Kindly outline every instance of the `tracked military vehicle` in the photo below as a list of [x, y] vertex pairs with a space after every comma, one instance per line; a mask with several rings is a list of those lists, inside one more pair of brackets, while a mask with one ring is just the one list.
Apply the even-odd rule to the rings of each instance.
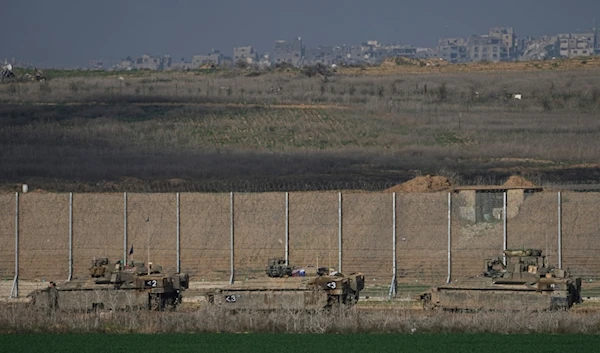
[[221, 288], [210, 290], [206, 294], [209, 303], [233, 310], [267, 310], [278, 309], [307, 310], [329, 308], [339, 306], [353, 306], [359, 299], [359, 293], [364, 287], [364, 275], [360, 273], [354, 273], [346, 276], [333, 270], [322, 267], [318, 268], [295, 268], [288, 266], [284, 259], [270, 259], [266, 268], [266, 277], [259, 279], [252, 279], [240, 282]]
[[66, 310], [98, 310], [143, 309], [162, 310], [168, 307], [174, 308], [181, 303], [183, 291], [188, 288], [189, 279], [187, 274], [166, 275], [161, 273], [162, 269], [159, 265], [146, 266], [143, 262], [131, 262], [123, 268], [121, 260], [111, 264], [107, 258], [93, 259], [88, 278], [56, 283], [51, 282], [47, 288], [35, 291], [28, 295], [33, 305], [42, 308]]
[[475, 310], [499, 309], [504, 310], [545, 310], [570, 309], [574, 304], [582, 302], [581, 293], [581, 279], [572, 277], [567, 271], [547, 265], [546, 258], [539, 249], [526, 249], [522, 250], [504, 250], [505, 263], [502, 258], [489, 259], [485, 261], [485, 272], [476, 278], [460, 280], [433, 288], [421, 296], [424, 309]]

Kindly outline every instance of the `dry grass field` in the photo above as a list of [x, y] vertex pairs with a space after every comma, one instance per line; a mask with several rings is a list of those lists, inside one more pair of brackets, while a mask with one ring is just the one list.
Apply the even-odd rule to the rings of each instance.
[[283, 310], [267, 312], [242, 312], [232, 315], [225, 310], [210, 307], [176, 312], [148, 312], [140, 311], [73, 313], [64, 312], [50, 313], [29, 308], [23, 305], [0, 305], [0, 333], [120, 333], [143, 333], [150, 337], [158, 333], [198, 333], [217, 332], [222, 335], [228, 333], [287, 333], [305, 334], [344, 333], [353, 334], [366, 333], [413, 334], [420, 335], [425, 334], [488, 333], [507, 334], [580, 334], [597, 335], [599, 331], [600, 316], [597, 312], [589, 313], [565, 312], [492, 312], [472, 313], [428, 312], [413, 310], [396, 310], [388, 303], [388, 310], [361, 310], [357, 308], [335, 312], [300, 312]]
[[[461, 184], [499, 183], [512, 174], [522, 174], [539, 183], [566, 184], [596, 182], [599, 173], [597, 141], [600, 124], [598, 120], [600, 97], [598, 59], [529, 63], [516, 63], [436, 66], [388, 65], [358, 69], [342, 68], [328, 76], [308, 76], [297, 70], [276, 70], [272, 72], [206, 71], [183, 73], [138, 72], [117, 74], [63, 73], [44, 83], [16, 83], [0, 85], [0, 182], [4, 191], [15, 191], [20, 183], [51, 191], [197, 191], [201, 192], [358, 189], [381, 190], [421, 174], [442, 174]], [[511, 98], [520, 93], [522, 100]]]

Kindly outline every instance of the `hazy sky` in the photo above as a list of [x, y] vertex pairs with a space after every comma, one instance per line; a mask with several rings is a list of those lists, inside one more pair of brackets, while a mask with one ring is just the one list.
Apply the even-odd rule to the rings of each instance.
[[338, 44], [357, 44], [371, 39], [430, 47], [435, 46], [439, 37], [466, 37], [472, 34], [483, 34], [492, 26], [513, 26], [519, 36], [535, 36], [590, 29], [596, 16], [600, 23], [600, 0], [449, 0], [377, 0], [359, 1], [303, 0], [299, 1], [279, 0], [134, 0], [2, 0], [0, 59], [16, 57], [39, 66], [87, 66], [89, 59], [102, 59], [108, 62], [129, 56], [135, 57], [147, 53], [154, 55], [170, 54], [178, 62], [183, 56], [188, 62], [193, 54], [202, 54], [213, 48], [218, 49], [226, 55], [232, 55], [233, 46], [252, 44], [260, 51], [271, 51], [275, 40], [301, 36], [308, 47]]

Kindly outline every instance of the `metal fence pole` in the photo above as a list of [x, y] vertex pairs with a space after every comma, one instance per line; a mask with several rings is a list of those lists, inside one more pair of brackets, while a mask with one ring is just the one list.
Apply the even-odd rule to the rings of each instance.
[[451, 279], [451, 268], [452, 264], [451, 253], [451, 222], [452, 200], [452, 194], [448, 192], [448, 214], [447, 216], [448, 220], [447, 238], [448, 236], [447, 243], [447, 278], [446, 283], [450, 283]]
[[229, 284], [233, 284], [234, 280], [234, 196], [233, 192], [230, 192], [230, 277]]
[[17, 191], [15, 194], [15, 274], [9, 298], [14, 298], [18, 297], [18, 291], [19, 269], [19, 194]]
[[338, 212], [339, 217], [338, 222], [339, 225], [338, 230], [338, 272], [342, 273], [342, 194], [340, 191], [338, 194], [338, 199], [339, 203]]
[[[503, 193], [503, 211], [502, 215], [503, 219], [503, 250], [504, 251], [507, 250], [507, 193], [505, 190]], [[503, 263], [506, 267], [507, 262], [506, 260], [506, 256], [503, 252]]]
[[389, 301], [396, 295], [397, 277], [397, 268], [396, 251], [397, 243], [396, 214], [396, 195], [395, 191], [392, 195], [393, 204], [392, 207], [392, 221], [392, 268], [393, 276], [388, 297]]
[[558, 246], [558, 266], [561, 270], [562, 268], [562, 201], [561, 192], [558, 192]]
[[289, 194], [287, 191], [285, 194], [285, 260], [286, 266], [289, 266]]
[[127, 254], [128, 236], [127, 229], [128, 225], [127, 214], [127, 192], [124, 192], [124, 225], [123, 242], [124, 250], [123, 257], [123, 266], [126, 266], [127, 262]]
[[69, 193], [69, 238], [68, 242], [69, 260], [69, 270], [68, 281], [71, 281], [73, 276], [73, 193]]
[[180, 263], [181, 265], [180, 248], [180, 194], [181, 193], [177, 192], [176, 197], [176, 272], [179, 273], [181, 272]]

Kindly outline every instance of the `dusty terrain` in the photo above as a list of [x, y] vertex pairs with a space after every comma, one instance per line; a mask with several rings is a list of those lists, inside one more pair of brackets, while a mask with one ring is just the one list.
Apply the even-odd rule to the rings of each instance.
[[[238, 280], [262, 275], [267, 257], [284, 256], [285, 222], [285, 191], [289, 191], [290, 259], [294, 265], [338, 265], [339, 256], [339, 206], [338, 191], [342, 191], [342, 271], [363, 271], [372, 287], [384, 294], [392, 276], [392, 192], [396, 192], [396, 215], [398, 276], [401, 285], [423, 287], [445, 280], [447, 262], [448, 192], [452, 192], [452, 274], [458, 278], [479, 275], [484, 257], [497, 256], [502, 246], [502, 223], [497, 218], [499, 194], [487, 193], [475, 201], [485, 206], [473, 222], [470, 200], [453, 191], [458, 186], [492, 184], [509, 188], [539, 186], [546, 191], [521, 194], [508, 192], [508, 247], [539, 247], [556, 262], [558, 234], [557, 190], [597, 189], [600, 170], [598, 150], [600, 95], [596, 82], [600, 74], [600, 59], [514, 63], [453, 65], [431, 62], [387, 62], [379, 67], [341, 68], [327, 77], [305, 77], [300, 70], [251, 74], [242, 72], [136, 73], [118, 81], [117, 76], [89, 77], [68, 76], [52, 78], [46, 83], [0, 85], [0, 267], [0, 277], [8, 284], [14, 275], [15, 193], [28, 183], [30, 192], [20, 195], [20, 275], [23, 280], [44, 281], [68, 277], [69, 192], [73, 192], [73, 256], [75, 276], [83, 276], [93, 256], [122, 257], [124, 230], [138, 260], [150, 257], [171, 272], [176, 267], [176, 192], [181, 192], [180, 226], [181, 266], [197, 283], [228, 280], [229, 275], [231, 219], [229, 190], [234, 192], [234, 261]], [[592, 284], [600, 278], [597, 261], [600, 202], [597, 193], [564, 192], [562, 199], [563, 264]], [[123, 192], [128, 192], [125, 230]], [[524, 99], [512, 98], [518, 92]]]

